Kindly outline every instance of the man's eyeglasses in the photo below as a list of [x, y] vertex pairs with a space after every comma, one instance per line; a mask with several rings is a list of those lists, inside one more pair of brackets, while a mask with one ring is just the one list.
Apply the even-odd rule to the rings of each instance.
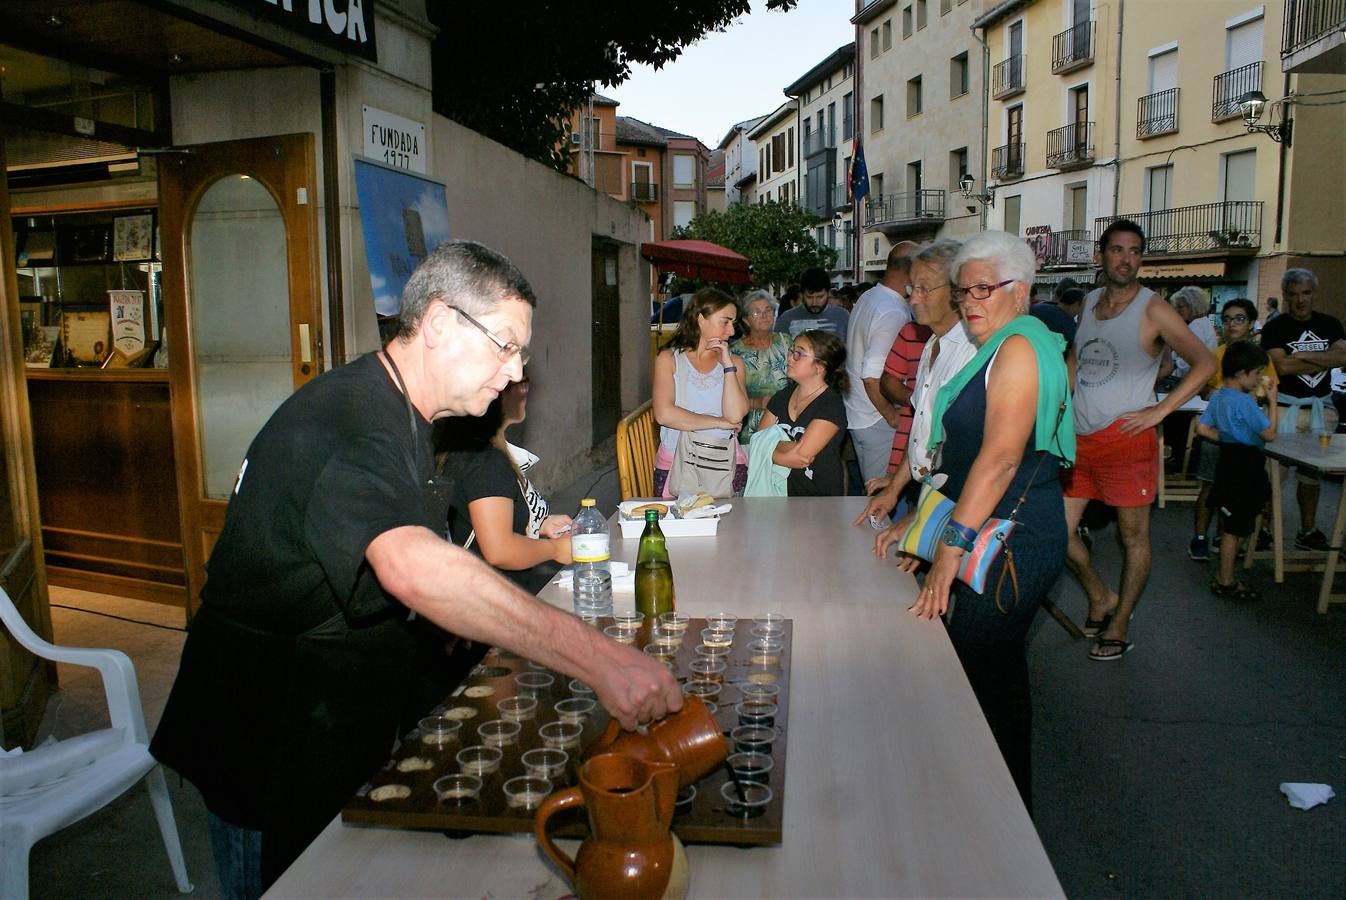
[[819, 359], [816, 355], [811, 354], [798, 347], [791, 347], [787, 352], [790, 357], [797, 362], [806, 358], [813, 359]]
[[911, 299], [915, 295], [919, 294], [925, 296], [929, 296], [941, 289], [950, 286], [946, 284], [937, 285], [933, 287], [927, 287], [913, 283], [908, 283], [905, 287], [902, 292], [907, 299]]
[[1237, 314], [1233, 315], [1222, 315], [1222, 320], [1224, 323], [1245, 324], [1249, 322], [1249, 317], [1245, 314]]
[[523, 363], [527, 364], [530, 358], [530, 351], [513, 341], [503, 341], [478, 321], [461, 309], [450, 304], [445, 305], [456, 312], [488, 338], [496, 347], [496, 357], [499, 362], [506, 362], [518, 354], [521, 358]]
[[970, 294], [971, 299], [979, 301], [987, 300], [993, 292], [1013, 282], [1017, 279], [1008, 279], [995, 284], [989, 284], [979, 283], [971, 285], [965, 288], [954, 285], [950, 286], [951, 295], [954, 302], [962, 304]]

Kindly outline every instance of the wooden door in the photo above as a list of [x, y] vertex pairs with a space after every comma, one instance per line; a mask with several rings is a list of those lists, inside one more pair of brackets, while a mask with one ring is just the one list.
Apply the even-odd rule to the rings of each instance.
[[591, 398], [592, 426], [592, 442], [595, 446], [615, 434], [617, 421], [620, 417], [621, 361], [619, 256], [616, 244], [595, 238], [592, 245], [592, 324], [591, 367], [592, 385]]
[[223, 525], [226, 506], [249, 443], [281, 401], [321, 371], [322, 352], [315, 152], [311, 133], [184, 147], [165, 157], [159, 169], [166, 340], [169, 350], [174, 440], [178, 459], [177, 477], [188, 585], [188, 614], [194, 614], [205, 578], [205, 564]]

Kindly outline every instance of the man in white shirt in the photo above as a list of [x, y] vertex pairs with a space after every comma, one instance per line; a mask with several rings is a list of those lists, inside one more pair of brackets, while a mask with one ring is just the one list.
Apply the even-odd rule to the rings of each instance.
[[[915, 319], [931, 329], [932, 335], [922, 353], [911, 395], [914, 414], [903, 462], [888, 480], [874, 486], [880, 488], [853, 524], [858, 525], [868, 519], [881, 524], [896, 507], [900, 496], [907, 485], [918, 482], [936, 467], [928, 446], [935, 395], [975, 354], [977, 349], [967, 333], [949, 293], [948, 266], [961, 248], [961, 242], [946, 239], [927, 245], [915, 256], [906, 293]], [[900, 538], [908, 522], [901, 521], [883, 530], [876, 540], [876, 553], [883, 556], [889, 545]]]
[[883, 396], [880, 383], [888, 353], [899, 331], [911, 318], [911, 309], [903, 295], [910, 281], [911, 259], [920, 247], [908, 241], [895, 245], [889, 252], [885, 273], [877, 284], [861, 295], [850, 317], [848, 329], [846, 368], [850, 384], [845, 397], [848, 426], [864, 482], [886, 475], [894, 436], [900, 421], [900, 410]]

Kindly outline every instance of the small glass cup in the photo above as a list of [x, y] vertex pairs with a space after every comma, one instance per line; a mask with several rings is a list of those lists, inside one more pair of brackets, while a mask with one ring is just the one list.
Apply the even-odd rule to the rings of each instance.
[[481, 779], [475, 775], [460, 773], [456, 773], [441, 777], [434, 782], [432, 787], [440, 802], [449, 805], [463, 805], [474, 802], [478, 799], [482, 783]]
[[729, 612], [721, 611], [707, 617], [706, 621], [708, 628], [717, 631], [734, 631], [738, 620], [737, 616]]
[[581, 723], [591, 715], [596, 705], [596, 701], [588, 698], [570, 698], [556, 702], [554, 706], [559, 721]]
[[718, 712], [719, 707], [717, 703], [706, 699], [703, 704], [707, 711], [711, 716], [715, 716]]
[[[729, 815], [742, 818], [752, 818], [762, 815], [773, 797], [772, 789], [763, 783], [745, 782], [736, 785], [732, 780], [721, 785], [721, 794], [727, 805], [726, 811]], [[740, 797], [740, 789], [744, 794]]]
[[616, 624], [606, 626], [603, 630], [604, 635], [619, 643], [629, 645], [634, 644], [638, 633], [638, 628], [630, 628], [623, 625]]
[[707, 628], [701, 631], [701, 635], [702, 645], [711, 648], [725, 648], [726, 650], [732, 646], [734, 638], [734, 632], [731, 630], [722, 630]]
[[769, 754], [776, 735], [775, 729], [756, 725], [743, 725], [733, 729], [730, 734], [735, 752]]
[[521, 760], [525, 774], [540, 778], [555, 779], [563, 774], [570, 758], [566, 751], [554, 748], [536, 748], [522, 753]]
[[652, 629], [651, 636], [652, 641], [660, 642], [677, 647], [682, 645], [686, 632], [685, 628], [681, 630], [673, 629], [663, 625], [657, 625]]
[[497, 706], [501, 719], [512, 722], [521, 722], [531, 720], [535, 715], [538, 704], [536, 697], [516, 696], [497, 701]]
[[531, 697], [535, 698], [550, 688], [555, 682], [554, 676], [547, 672], [535, 671], [530, 671], [515, 675], [515, 683], [519, 690], [519, 696]]
[[611, 614], [615, 624], [626, 628], [633, 631], [638, 631], [642, 625], [645, 617], [643, 613], [633, 610], [629, 611], [615, 611]]
[[421, 742], [432, 747], [442, 748], [458, 741], [462, 725], [462, 720], [446, 718], [442, 716], [430, 716], [420, 720], [418, 726], [421, 732]]
[[474, 745], [459, 751], [456, 756], [456, 761], [465, 774], [480, 777], [498, 770], [503, 754], [499, 748], [480, 745]]
[[722, 689], [722, 683], [690, 681], [683, 684], [682, 691], [685, 696], [696, 696], [704, 702], [718, 696]]
[[671, 611], [662, 614], [659, 618], [659, 623], [662, 628], [670, 632], [679, 634], [684, 633], [689, 627], [690, 617], [682, 613], [675, 611]]
[[782, 641], [770, 638], [758, 638], [748, 642], [746, 663], [752, 668], [775, 668], [779, 666], [782, 647]]
[[652, 640], [643, 647], [643, 653], [661, 659], [669, 659], [676, 658], [678, 651], [678, 646], [661, 640]]
[[741, 782], [754, 782], [764, 784], [769, 783], [770, 772], [774, 767], [774, 761], [771, 756], [765, 754], [752, 752], [738, 752], [730, 755], [727, 759], [727, 764]]
[[754, 725], [773, 728], [778, 710], [777, 703], [755, 699], [738, 702], [735, 707], [740, 725]]
[[675, 815], [684, 814], [690, 810], [697, 795], [697, 789], [695, 784], [690, 784], [681, 788], [678, 792], [675, 798]]
[[534, 811], [552, 790], [551, 780], [529, 775], [510, 778], [502, 785], [508, 808], [524, 811]]
[[500, 747], [511, 746], [517, 742], [521, 729], [520, 722], [497, 719], [482, 723], [477, 730], [482, 743], [487, 747]]
[[738, 689], [743, 700], [754, 700], [774, 702], [780, 691], [779, 685], [774, 683], [764, 683], [747, 681], [737, 684]]
[[768, 611], [761, 613], [754, 617], [753, 634], [761, 636], [773, 636], [783, 634], [785, 625], [785, 617], [777, 612]]
[[579, 722], [552, 722], [539, 727], [538, 733], [546, 747], [555, 749], [568, 750], [578, 747], [583, 728]]
[[695, 652], [699, 658], [716, 658], [721, 659], [727, 657], [731, 651], [731, 646], [709, 646], [702, 644], [695, 647]]
[[699, 658], [688, 664], [692, 682], [709, 682], [718, 684], [722, 682], [726, 666], [724, 662], [714, 659]]
[[594, 697], [594, 691], [588, 685], [577, 679], [571, 679], [568, 684], [568, 688], [573, 697]]

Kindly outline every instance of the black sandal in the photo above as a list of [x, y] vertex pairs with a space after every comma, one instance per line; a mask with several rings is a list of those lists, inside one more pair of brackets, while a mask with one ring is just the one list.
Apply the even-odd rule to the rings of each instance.
[[1262, 599], [1261, 593], [1251, 589], [1243, 584], [1236, 581], [1228, 585], [1220, 584], [1217, 579], [1210, 582], [1210, 589], [1213, 595], [1226, 599], [1238, 601], [1257, 601]]

